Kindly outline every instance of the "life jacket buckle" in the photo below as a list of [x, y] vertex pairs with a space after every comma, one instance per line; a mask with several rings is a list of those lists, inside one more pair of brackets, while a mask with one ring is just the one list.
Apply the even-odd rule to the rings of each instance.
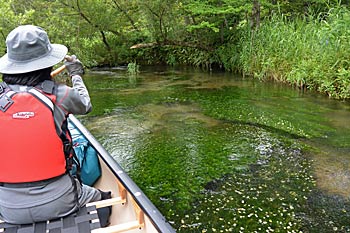
[[3, 94], [0, 98], [0, 109], [2, 112], [6, 112], [6, 110], [15, 102], [5, 94]]

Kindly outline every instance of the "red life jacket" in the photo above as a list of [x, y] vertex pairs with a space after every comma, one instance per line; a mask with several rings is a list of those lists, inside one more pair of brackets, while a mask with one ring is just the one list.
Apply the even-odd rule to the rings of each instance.
[[64, 144], [56, 130], [53, 113], [56, 96], [52, 94], [48, 94], [36, 88], [32, 88], [26, 91], [16, 92], [7, 87], [5, 92], [0, 97], [0, 124], [1, 140], [0, 159], [1, 163], [0, 174], [0, 182], [13, 183], [31, 182], [43, 180], [55, 177], [66, 173], [66, 159], [64, 151]]

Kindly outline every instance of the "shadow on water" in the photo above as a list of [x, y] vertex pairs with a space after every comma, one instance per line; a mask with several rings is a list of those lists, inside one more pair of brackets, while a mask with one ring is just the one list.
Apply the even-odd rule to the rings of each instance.
[[123, 71], [95, 71], [87, 76], [86, 81], [95, 108], [89, 116], [82, 118], [85, 124], [144, 191], [179, 232], [338, 232], [350, 231], [349, 205], [350, 181], [350, 131], [350, 103], [335, 101], [313, 93], [302, 93], [289, 87], [273, 83], [262, 83], [230, 74], [218, 73], [207, 73], [190, 69], [168, 69], [152, 67], [132, 77]]

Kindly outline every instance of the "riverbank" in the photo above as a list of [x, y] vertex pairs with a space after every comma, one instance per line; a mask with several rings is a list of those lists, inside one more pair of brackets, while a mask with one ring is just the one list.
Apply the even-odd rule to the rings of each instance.
[[297, 19], [291, 20], [285, 16], [274, 16], [269, 20], [265, 20], [259, 29], [255, 31], [248, 29], [242, 29], [237, 39], [239, 43], [228, 44], [221, 49], [222, 53], [223, 62], [225, 70], [237, 70], [244, 75], [248, 75], [261, 80], [274, 80], [278, 82], [284, 82], [301, 89], [314, 90], [337, 99], [350, 99], [350, 66], [348, 54], [350, 53], [350, 11], [346, 8], [336, 8], [331, 10], [323, 17], [309, 15], [302, 19]]
[[[143, 49], [141, 53], [142, 57], [135, 56], [135, 62], [145, 63], [163, 63], [169, 65], [187, 65], [200, 67], [206, 70], [211, 70], [215, 67], [229, 72], [240, 73], [244, 76], [249, 76], [263, 81], [270, 80], [278, 82], [287, 83], [293, 87], [307, 91], [316, 91], [331, 98], [342, 100], [350, 99], [350, 64], [348, 56], [350, 52], [350, 11], [345, 7], [338, 6], [325, 13], [317, 15], [308, 14], [303, 17], [292, 18], [282, 14], [275, 14], [265, 19], [258, 29], [252, 29], [248, 22], [242, 22], [236, 29], [235, 33], [224, 43], [210, 50], [204, 51], [197, 48], [179, 47], [162, 47]], [[148, 57], [154, 60], [144, 59]]]

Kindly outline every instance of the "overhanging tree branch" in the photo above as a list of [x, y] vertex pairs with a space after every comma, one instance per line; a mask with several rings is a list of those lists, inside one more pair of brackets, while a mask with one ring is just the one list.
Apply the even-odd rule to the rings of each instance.
[[[111, 51], [111, 47], [108, 42], [104, 31], [100, 29], [99, 25], [98, 24], [94, 24], [84, 13], [81, 9], [80, 5], [79, 0], [76, 0], [76, 7], [72, 5], [70, 5], [62, 1], [61, 2], [64, 6], [69, 7], [78, 13], [80, 17], [81, 17], [89, 24], [95, 28], [100, 32], [102, 39], [102, 40], [108, 51]], [[113, 32], [113, 33], [118, 34], [117, 32]]]
[[136, 26], [135, 22], [134, 21], [131, 17], [119, 4], [116, 0], [113, 0], [114, 3], [116, 7], [117, 8], [125, 15], [131, 24], [133, 28], [137, 31], [139, 31], [139, 30]]

